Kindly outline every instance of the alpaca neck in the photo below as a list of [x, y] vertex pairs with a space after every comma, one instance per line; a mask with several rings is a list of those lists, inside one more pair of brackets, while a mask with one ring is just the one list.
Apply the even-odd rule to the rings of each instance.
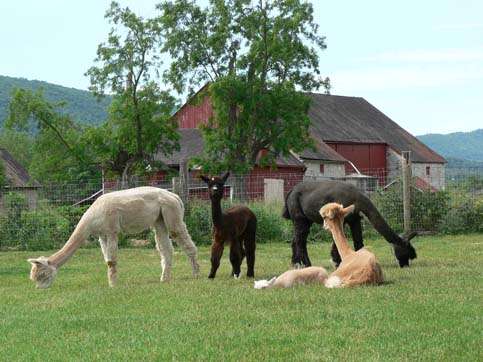
[[88, 237], [89, 235], [88, 228], [83, 217], [76, 227], [68, 240], [65, 244], [60, 250], [49, 257], [49, 263], [58, 268], [67, 262]]
[[336, 219], [332, 222], [333, 226], [331, 228], [331, 232], [335, 243], [342, 261], [346, 258], [354, 253], [354, 252], [349, 245], [347, 240], [343, 231], [343, 227], [342, 222]]
[[221, 227], [223, 223], [223, 215], [221, 205], [221, 199], [213, 198], [211, 199], [212, 213], [212, 221], [214, 226], [217, 227]]

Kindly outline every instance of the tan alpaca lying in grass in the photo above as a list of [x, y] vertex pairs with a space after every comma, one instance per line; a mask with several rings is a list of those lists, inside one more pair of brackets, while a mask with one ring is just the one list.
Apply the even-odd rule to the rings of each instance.
[[322, 267], [316, 267], [312, 266], [306, 268], [289, 270], [280, 275], [269, 280], [263, 280], [255, 281], [254, 288], [258, 289], [271, 288], [289, 288], [297, 284], [301, 284], [316, 283], [324, 284], [328, 276], [327, 271]]
[[383, 282], [383, 274], [374, 254], [364, 248], [354, 252], [349, 245], [343, 231], [343, 226], [344, 218], [354, 210], [354, 204], [345, 208], [341, 205], [336, 203], [330, 203], [323, 206], [320, 210], [320, 214], [324, 220], [324, 228], [330, 230], [336, 245], [342, 261], [338, 268], [333, 272], [325, 282], [325, 286], [329, 288], [340, 287], [348, 287], [366, 284], [378, 284]]
[[41, 257], [34, 259], [28, 259], [32, 266], [30, 277], [36, 284], [38, 288], [48, 288], [55, 278], [58, 268], [62, 266], [84, 242], [90, 236], [98, 236], [103, 255], [108, 267], [108, 278], [110, 286], [114, 286], [117, 279], [117, 261], [118, 235], [121, 231], [128, 233], [138, 233], [150, 228], [154, 229], [156, 245], [161, 257], [162, 281], [170, 280], [173, 248], [169, 235], [182, 247], [190, 260], [194, 276], [199, 274], [199, 266], [197, 262], [197, 249], [192, 240], [183, 221], [184, 207], [180, 198], [175, 194], [168, 191], [154, 187], [140, 187], [131, 189], [114, 192], [103, 195], [96, 200], [83, 215], [66, 244], [57, 252], [49, 257]]

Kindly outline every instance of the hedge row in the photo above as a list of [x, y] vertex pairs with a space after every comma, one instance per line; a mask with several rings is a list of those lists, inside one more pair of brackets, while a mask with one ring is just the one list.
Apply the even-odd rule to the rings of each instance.
[[[86, 208], [69, 206], [54, 207], [42, 202], [36, 210], [29, 210], [24, 196], [19, 193], [10, 193], [3, 196], [3, 207], [5, 211], [0, 215], [0, 249], [31, 250], [39, 250], [56, 249], [62, 246], [69, 237]], [[446, 234], [454, 233], [483, 232], [483, 196], [475, 197], [458, 191], [424, 192], [414, 191], [412, 209], [414, 223], [413, 230], [430, 230]], [[254, 212], [258, 219], [257, 243], [274, 242], [290, 242], [292, 238], [292, 223], [281, 217], [281, 205], [277, 204], [267, 205], [260, 202], [253, 202], [248, 205]], [[209, 244], [211, 240], [211, 207], [208, 201], [191, 202], [187, 210], [185, 220], [189, 231], [196, 244]], [[392, 227], [398, 232], [402, 231], [402, 200], [397, 190], [389, 190], [382, 193], [373, 195], [373, 201]], [[330, 242], [332, 237], [317, 224], [312, 228], [308, 242]], [[154, 245], [154, 239], [151, 232], [145, 232], [135, 238], [148, 240], [150, 245]], [[130, 246], [131, 237], [123, 234], [120, 239], [120, 246]], [[364, 231], [366, 236], [373, 236], [377, 234], [366, 221]], [[92, 245], [97, 245], [94, 239]]]

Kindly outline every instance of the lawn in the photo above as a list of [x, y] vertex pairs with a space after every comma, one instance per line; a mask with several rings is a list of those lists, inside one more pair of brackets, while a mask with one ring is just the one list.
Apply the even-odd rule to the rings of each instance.
[[[420, 237], [415, 242], [419, 257], [410, 268], [399, 269], [387, 243], [381, 240], [368, 240], [367, 245], [380, 259], [387, 281], [383, 286], [332, 290], [315, 285], [283, 290], [254, 290], [252, 281], [244, 277], [239, 280], [231, 279], [227, 250], [215, 280], [208, 280], [209, 262], [209, 248], [200, 247], [200, 261], [203, 277], [192, 279], [186, 258], [177, 248], [172, 283], [160, 284], [159, 255], [152, 249], [124, 249], [120, 251], [118, 287], [111, 289], [107, 287], [106, 271], [99, 249], [81, 249], [60, 271], [51, 289], [38, 291], [28, 279], [29, 267], [26, 257], [47, 255], [51, 252], [0, 252], [0, 360], [299, 360], [472, 360], [483, 360], [483, 234], [463, 236]], [[289, 265], [290, 249], [288, 244], [260, 244], [257, 251], [256, 278], [267, 278], [285, 271]], [[331, 270], [328, 244], [311, 244], [309, 252], [315, 265], [322, 265]]]

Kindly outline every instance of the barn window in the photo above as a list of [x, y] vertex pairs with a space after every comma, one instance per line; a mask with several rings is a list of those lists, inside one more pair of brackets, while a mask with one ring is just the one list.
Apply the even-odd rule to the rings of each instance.
[[320, 166], [320, 173], [323, 174], [324, 172], [324, 164], [321, 163]]
[[430, 166], [426, 166], [426, 176], [430, 176]]

